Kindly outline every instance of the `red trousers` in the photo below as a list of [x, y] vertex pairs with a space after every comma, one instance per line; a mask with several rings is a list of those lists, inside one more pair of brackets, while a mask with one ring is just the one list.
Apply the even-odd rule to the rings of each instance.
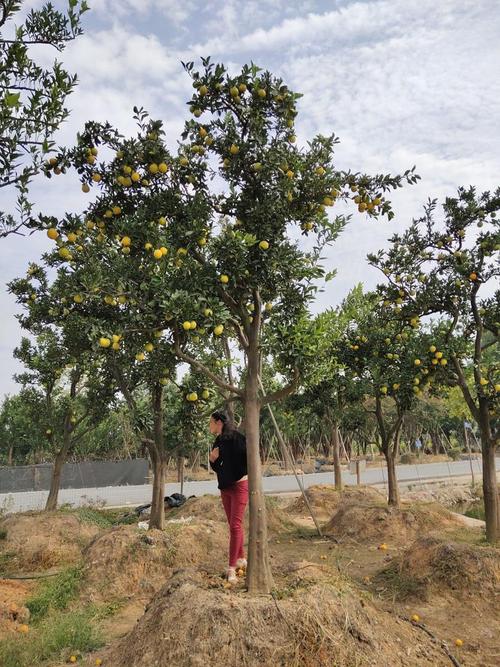
[[243, 517], [248, 500], [248, 481], [244, 480], [235, 483], [230, 487], [221, 490], [221, 495], [222, 501], [226, 514], [230, 531], [229, 556], [229, 567], [235, 567], [237, 560], [244, 557], [243, 543], [244, 541], [243, 526], [242, 528]]

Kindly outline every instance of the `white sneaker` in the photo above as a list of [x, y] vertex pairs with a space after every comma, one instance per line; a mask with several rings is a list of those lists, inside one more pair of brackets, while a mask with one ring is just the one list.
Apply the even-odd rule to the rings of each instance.
[[228, 583], [237, 583], [238, 579], [236, 573], [236, 571], [234, 567], [229, 567], [227, 571], [227, 579]]
[[247, 560], [244, 558], [240, 559], [238, 559], [236, 563], [236, 569], [246, 569], [247, 567]]

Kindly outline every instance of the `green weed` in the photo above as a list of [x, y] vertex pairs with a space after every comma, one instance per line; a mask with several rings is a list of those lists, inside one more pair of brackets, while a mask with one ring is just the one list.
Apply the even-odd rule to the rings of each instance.
[[80, 589], [82, 577], [82, 567], [73, 567], [64, 571], [58, 575], [43, 582], [33, 597], [27, 600], [26, 605], [30, 612], [32, 621], [36, 623], [45, 617], [51, 610], [64, 610], [67, 606], [78, 594]]
[[51, 613], [35, 629], [31, 628], [29, 635], [20, 635], [0, 641], [0, 666], [5, 667], [42, 667], [49, 659], [52, 663], [55, 659], [67, 661], [70, 655], [77, 655], [99, 648], [105, 642], [94, 624], [95, 618], [95, 610], [92, 606], [83, 610], [71, 611], [59, 611]]

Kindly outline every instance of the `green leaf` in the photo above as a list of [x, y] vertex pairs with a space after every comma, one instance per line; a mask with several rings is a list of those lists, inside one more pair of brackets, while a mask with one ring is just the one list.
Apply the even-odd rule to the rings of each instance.
[[9, 108], [18, 107], [20, 104], [20, 93], [6, 93], [4, 97], [5, 102]]

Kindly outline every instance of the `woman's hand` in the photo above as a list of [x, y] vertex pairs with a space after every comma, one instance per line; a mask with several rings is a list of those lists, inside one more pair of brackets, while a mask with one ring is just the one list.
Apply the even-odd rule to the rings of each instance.
[[216, 448], [212, 449], [209, 455], [209, 461], [213, 463], [219, 456], [219, 447], [214, 447]]

